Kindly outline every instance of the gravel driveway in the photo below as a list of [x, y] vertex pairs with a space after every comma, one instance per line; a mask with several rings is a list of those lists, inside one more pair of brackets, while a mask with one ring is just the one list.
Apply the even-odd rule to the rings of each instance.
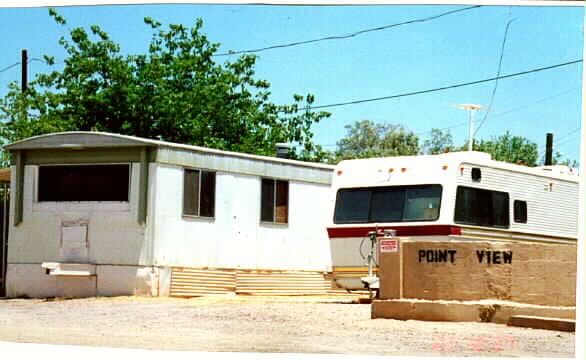
[[508, 327], [503, 325], [484, 323], [453, 323], [370, 319], [370, 304], [349, 303], [352, 298], [272, 297], [227, 296], [189, 299], [119, 297], [49, 301], [43, 300], [8, 299], [0, 300], [0, 341], [178, 350], [253, 352], [337, 353], [348, 354], [391, 355], [460, 355], [574, 357], [574, 333]]

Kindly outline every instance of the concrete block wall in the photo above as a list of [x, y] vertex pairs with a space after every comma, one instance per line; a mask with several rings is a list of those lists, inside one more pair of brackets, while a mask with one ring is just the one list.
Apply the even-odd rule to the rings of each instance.
[[576, 284], [576, 244], [562, 244], [492, 241], [426, 241], [402, 240], [397, 253], [380, 253], [380, 299], [408, 299], [468, 301], [490, 299], [549, 306], [575, 306]]

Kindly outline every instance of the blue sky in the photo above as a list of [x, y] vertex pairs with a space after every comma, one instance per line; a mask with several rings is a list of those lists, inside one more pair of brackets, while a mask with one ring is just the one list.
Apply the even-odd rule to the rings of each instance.
[[[485, 6], [433, 20], [360, 35], [350, 39], [327, 41], [258, 53], [257, 76], [272, 83], [272, 100], [277, 103], [290, 103], [294, 93], [316, 95], [316, 106], [404, 93], [494, 77], [496, 73], [505, 26], [512, 19], [506, 42], [501, 71], [502, 75], [582, 59], [584, 11], [583, 7], [539, 7]], [[198, 16], [204, 20], [204, 31], [210, 40], [221, 43], [220, 51], [251, 49], [333, 35], [342, 35], [365, 29], [427, 17], [467, 6], [386, 6], [284, 6], [238, 5], [120, 5], [106, 6], [61, 7], [57, 11], [66, 18], [70, 27], [98, 24], [129, 54], [146, 51], [150, 37], [149, 29], [141, 21], [146, 15], [165, 23], [193, 24]], [[582, 64], [578, 64], [499, 81], [492, 112], [477, 133], [477, 138], [488, 139], [506, 132], [527, 137], [544, 149], [545, 132], [554, 132], [557, 151], [566, 157], [578, 160], [579, 155]], [[449, 128], [457, 144], [464, 144], [468, 134], [467, 113], [452, 106], [463, 102], [488, 106], [494, 82], [410, 97], [331, 108], [332, 116], [314, 127], [316, 141], [330, 150], [346, 132], [344, 126], [363, 119], [403, 125], [426, 139], [431, 128]], [[52, 55], [60, 62], [65, 55], [56, 41], [68, 31], [51, 20], [46, 8], [0, 8], [0, 33], [4, 34], [0, 54], [0, 70], [20, 60], [21, 49], [26, 48], [31, 58]], [[19, 66], [0, 73], [0, 95], [5, 93], [9, 82], [21, 79]], [[32, 61], [28, 67], [32, 78], [35, 72], [49, 70], [48, 65]], [[478, 122], [485, 116], [481, 110], [477, 115]]]

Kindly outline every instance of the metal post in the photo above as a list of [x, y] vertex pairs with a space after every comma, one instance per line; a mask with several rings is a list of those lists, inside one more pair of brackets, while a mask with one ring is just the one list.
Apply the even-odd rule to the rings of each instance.
[[458, 104], [457, 107], [461, 109], [467, 110], [469, 113], [469, 132], [468, 147], [468, 151], [473, 151], [474, 134], [475, 132], [474, 128], [475, 126], [475, 112], [478, 110], [484, 108], [480, 105], [472, 104]]
[[369, 233], [370, 242], [371, 244], [370, 251], [367, 258], [368, 260], [368, 277], [372, 279], [373, 273], [373, 266], [374, 256], [375, 246], [377, 239], [377, 235], [376, 231], [374, 231]]
[[474, 128], [474, 114], [475, 110], [471, 108], [467, 111], [469, 111], [469, 134], [468, 147], [468, 151], [472, 151], [473, 149]]
[[370, 241], [370, 250], [368, 256], [367, 254], [368, 273], [367, 277], [362, 277], [361, 280], [369, 292], [369, 297], [371, 301], [374, 297], [373, 286], [378, 289], [378, 279], [374, 275], [375, 256], [375, 252], [377, 248], [377, 243], [378, 229], [376, 226], [375, 229], [376, 230], [368, 232], [368, 237]]

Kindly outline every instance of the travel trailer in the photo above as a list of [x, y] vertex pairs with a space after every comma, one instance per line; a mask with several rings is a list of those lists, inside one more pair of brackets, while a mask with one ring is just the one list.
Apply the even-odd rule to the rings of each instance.
[[[364, 289], [363, 280], [367, 274], [367, 260], [369, 249], [369, 231], [394, 230], [394, 235], [400, 239], [430, 241], [436, 240], [524, 242], [575, 244], [577, 235], [578, 189], [577, 170], [562, 166], [529, 167], [492, 160], [489, 154], [477, 152], [454, 152], [436, 155], [390, 157], [341, 161], [334, 170], [329, 217], [327, 228], [332, 254], [333, 278], [338, 286], [347, 289]], [[422, 255], [429, 261], [442, 260], [450, 254], [429, 252]], [[375, 265], [378, 260], [375, 253]]]

